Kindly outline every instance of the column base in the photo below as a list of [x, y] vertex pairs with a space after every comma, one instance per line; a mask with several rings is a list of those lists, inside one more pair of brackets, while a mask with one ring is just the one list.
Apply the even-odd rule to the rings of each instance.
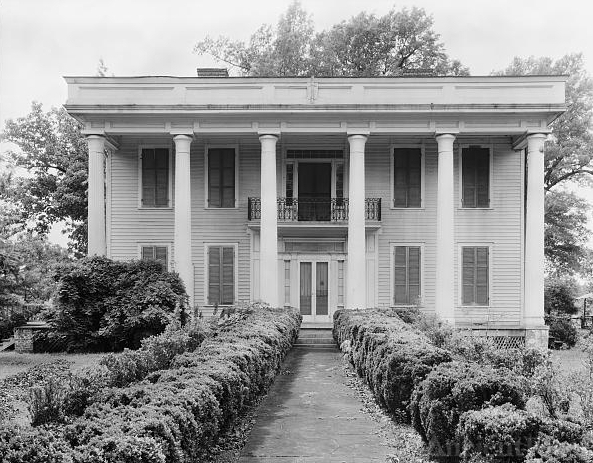
[[531, 327], [525, 329], [525, 348], [533, 348], [543, 350], [547, 350], [548, 346], [549, 327], [545, 325], [541, 326], [537, 326]]

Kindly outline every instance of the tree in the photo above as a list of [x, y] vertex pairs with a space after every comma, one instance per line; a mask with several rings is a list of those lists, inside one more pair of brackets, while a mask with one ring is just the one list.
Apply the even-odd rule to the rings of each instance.
[[81, 127], [79, 123], [68, 115], [64, 108], [54, 108], [44, 113], [41, 103], [33, 102], [31, 111], [27, 116], [12, 120], [8, 120], [2, 138], [17, 145], [18, 149], [9, 150], [9, 155], [16, 166], [26, 169], [30, 175], [26, 177], [12, 176], [8, 182], [5, 178], [0, 191], [0, 199], [19, 206], [19, 214], [13, 220], [32, 231], [46, 236], [52, 224], [65, 220], [70, 240], [70, 248], [79, 254], [86, 254], [87, 186], [87, 161], [88, 152], [86, 142], [80, 131]]
[[251, 37], [248, 43], [233, 41], [227, 37], [212, 38], [208, 37], [196, 44], [194, 51], [200, 54], [209, 54], [219, 61], [230, 65], [243, 75], [252, 76], [389, 76], [400, 75], [406, 71], [427, 72], [438, 75], [463, 75], [469, 72], [459, 61], [451, 61], [446, 54], [437, 34], [433, 31], [433, 19], [421, 8], [403, 9], [399, 11], [392, 10], [382, 17], [363, 12], [352, 18], [335, 25], [328, 30], [315, 33], [311, 16], [304, 11], [299, 2], [295, 0], [281, 17], [275, 28], [269, 25], [262, 25]]
[[566, 181], [589, 182], [593, 176], [593, 80], [584, 67], [583, 57], [580, 52], [566, 55], [555, 61], [548, 57], [530, 57], [526, 59], [515, 57], [512, 63], [503, 71], [494, 74], [501, 75], [567, 75], [566, 94], [567, 111], [555, 120], [551, 125], [553, 140], [546, 142], [545, 150], [545, 188], [548, 192], [554, 187]]
[[545, 230], [544, 247], [550, 275], [571, 274], [583, 270], [588, 265], [589, 255], [587, 246], [589, 231], [587, 224], [587, 217], [590, 207], [587, 201], [570, 192], [552, 190], [546, 194], [545, 211]]

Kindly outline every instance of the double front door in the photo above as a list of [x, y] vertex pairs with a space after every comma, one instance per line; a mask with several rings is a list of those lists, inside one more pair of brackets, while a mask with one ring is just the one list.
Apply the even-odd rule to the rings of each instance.
[[301, 260], [299, 263], [299, 292], [300, 312], [305, 322], [325, 322], [329, 321], [329, 260]]

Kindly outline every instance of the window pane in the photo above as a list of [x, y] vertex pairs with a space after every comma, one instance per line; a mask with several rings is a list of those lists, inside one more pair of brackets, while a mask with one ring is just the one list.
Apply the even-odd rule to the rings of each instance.
[[151, 260], [155, 258], [154, 255], [154, 246], [143, 246], [141, 250], [141, 256], [142, 260]]
[[162, 262], [165, 267], [166, 269], [167, 267], [167, 247], [165, 246], [155, 246], [155, 259]]

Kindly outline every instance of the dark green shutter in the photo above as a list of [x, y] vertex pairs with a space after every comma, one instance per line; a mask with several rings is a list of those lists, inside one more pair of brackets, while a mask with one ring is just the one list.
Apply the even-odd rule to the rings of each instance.
[[208, 285], [209, 289], [208, 294], [208, 300], [209, 304], [220, 304], [220, 298], [221, 294], [220, 290], [221, 268], [221, 248], [217, 246], [211, 246], [208, 250], [208, 273], [209, 281]]
[[462, 153], [462, 199], [463, 207], [468, 208], [478, 208], [489, 207], [490, 152], [488, 148], [484, 148], [477, 146], [471, 146], [468, 148], [463, 148]]
[[463, 290], [462, 301], [464, 305], [489, 305], [489, 251], [487, 247], [462, 247], [462, 286]]
[[143, 149], [141, 161], [142, 169], [142, 205], [148, 207], [167, 207], [169, 204], [169, 150], [165, 148], [160, 148], [156, 149]]
[[394, 251], [394, 304], [413, 304], [417, 302], [420, 296], [420, 283], [421, 279], [420, 272], [421, 257], [420, 252], [420, 247], [395, 246]]
[[421, 148], [395, 148], [393, 153], [394, 159], [394, 198], [393, 203], [394, 207], [421, 207]]
[[209, 207], [217, 207], [230, 208], [235, 206], [235, 150], [232, 148], [218, 148], [208, 150], [208, 183], [209, 197], [208, 199]]
[[209, 304], [213, 304], [230, 305], [234, 303], [234, 247], [212, 246], [208, 248], [208, 300]]
[[222, 250], [222, 277], [221, 292], [222, 296], [221, 301], [222, 304], [230, 305], [234, 303], [234, 249], [231, 247], [224, 247]]

